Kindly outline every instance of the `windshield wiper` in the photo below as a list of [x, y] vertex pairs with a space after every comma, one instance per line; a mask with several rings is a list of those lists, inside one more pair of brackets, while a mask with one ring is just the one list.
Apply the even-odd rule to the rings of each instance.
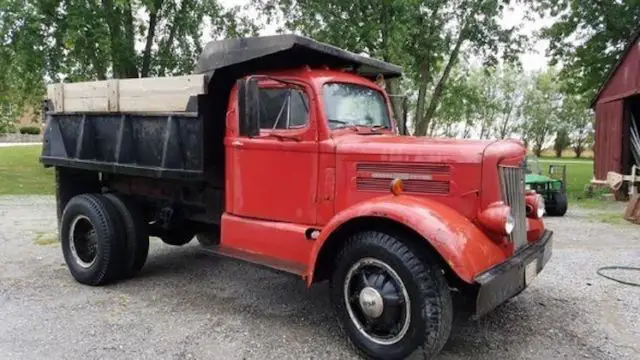
[[385, 129], [389, 129], [389, 126], [385, 125], [374, 125], [371, 127], [370, 128], [372, 132], [375, 132], [379, 130]]
[[338, 129], [341, 128], [348, 128], [355, 131], [359, 131], [359, 130], [356, 125], [353, 124], [345, 121], [334, 119], [328, 119], [328, 122], [338, 124], [343, 126], [338, 127]]

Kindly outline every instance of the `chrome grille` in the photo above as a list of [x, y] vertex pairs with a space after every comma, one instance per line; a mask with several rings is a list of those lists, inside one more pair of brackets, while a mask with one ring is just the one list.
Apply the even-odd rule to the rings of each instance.
[[527, 244], [526, 223], [525, 185], [524, 184], [524, 169], [512, 167], [500, 167], [500, 173], [502, 197], [504, 202], [511, 207], [512, 213], [515, 219], [515, 226], [510, 238], [514, 245], [515, 250]]

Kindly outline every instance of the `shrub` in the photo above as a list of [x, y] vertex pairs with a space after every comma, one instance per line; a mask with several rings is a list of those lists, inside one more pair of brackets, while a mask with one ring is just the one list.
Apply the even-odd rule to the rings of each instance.
[[1, 116], [1, 113], [0, 115], [0, 134], [4, 134], [13, 132], [15, 130], [13, 122]]
[[39, 135], [41, 132], [41, 128], [36, 126], [24, 126], [19, 129], [20, 134], [26, 134], [35, 135]]

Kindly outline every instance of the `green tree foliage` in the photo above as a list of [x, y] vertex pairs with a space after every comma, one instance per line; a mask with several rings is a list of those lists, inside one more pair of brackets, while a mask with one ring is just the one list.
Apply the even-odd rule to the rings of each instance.
[[529, 85], [526, 89], [524, 94], [523, 111], [523, 118], [520, 130], [522, 138], [526, 144], [530, 144], [536, 156], [540, 156], [548, 142], [551, 135], [559, 129], [559, 111], [562, 101], [562, 94], [560, 90], [561, 83], [557, 79], [558, 74], [556, 68], [551, 68], [544, 72], [534, 74]]
[[[252, 0], [255, 6], [270, 17], [283, 16], [285, 30], [295, 31], [358, 53], [363, 53], [402, 65], [405, 69], [412, 85], [417, 89], [413, 120], [416, 135], [426, 135], [433, 127], [431, 123], [448, 83], [450, 75], [461, 55], [466, 51], [480, 57], [488, 64], [496, 64], [499, 55], [512, 60], [520, 50], [523, 40], [514, 28], [504, 28], [499, 25], [498, 18], [505, 6], [512, 2], [508, 0], [396, 0], [374, 1], [310, 0]], [[390, 92], [399, 91], [398, 85], [388, 84]]]
[[569, 144], [575, 153], [577, 158], [580, 158], [583, 152], [587, 149], [591, 148], [593, 143], [593, 126], [594, 116], [592, 110], [588, 108], [588, 102], [589, 98], [583, 94], [567, 94], [563, 100], [561, 112], [562, 123], [566, 124], [568, 130]]
[[239, 15], [239, 8], [224, 9], [216, 0], [90, 0], [86, 1], [74, 0], [0, 0], [0, 81], [0, 103], [11, 103], [21, 107], [25, 104], [37, 105], [43, 92], [45, 79], [56, 82], [64, 79], [72, 81], [105, 79], [109, 77], [124, 78], [182, 74], [191, 72], [204, 46], [202, 42], [204, 37], [215, 38], [240, 35], [257, 32], [257, 27], [244, 17]]
[[557, 21], [542, 31], [542, 37], [550, 41], [549, 53], [552, 57], [552, 64], [559, 63], [563, 65], [562, 76], [567, 82], [567, 90], [580, 94], [587, 93], [591, 98], [603, 81], [606, 75], [618, 58], [633, 33], [639, 30], [640, 18], [640, 0], [632, 0], [606, 1], [598, 0], [529, 0], [534, 11], [540, 14], [556, 17]]
[[427, 134], [434, 135], [455, 136], [465, 138], [472, 137], [486, 139], [494, 138], [501, 139], [517, 136], [522, 109], [523, 97], [523, 90], [526, 85], [526, 78], [518, 68], [503, 65], [495, 67], [479, 68], [461, 64], [453, 68], [449, 83], [443, 94]]
[[461, 66], [457, 66], [453, 69], [448, 85], [443, 94], [435, 116], [428, 131], [428, 135], [469, 138], [474, 135], [475, 123], [477, 119], [477, 114], [481, 101], [481, 95], [476, 82], [471, 82], [472, 70]]
[[556, 157], [558, 158], [562, 157], [563, 151], [569, 147], [571, 143], [568, 132], [567, 128], [562, 126], [557, 130], [553, 146]]

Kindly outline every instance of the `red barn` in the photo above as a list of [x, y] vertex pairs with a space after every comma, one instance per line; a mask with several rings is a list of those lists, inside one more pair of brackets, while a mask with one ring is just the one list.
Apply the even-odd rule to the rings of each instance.
[[596, 113], [595, 136], [595, 148], [594, 175], [596, 180], [605, 180], [609, 171], [627, 174], [631, 173], [631, 166], [635, 164], [640, 165], [640, 140], [637, 145], [636, 154], [634, 154], [634, 132], [636, 127], [640, 131], [640, 30], [630, 40], [621, 56], [598, 91], [591, 104]]

